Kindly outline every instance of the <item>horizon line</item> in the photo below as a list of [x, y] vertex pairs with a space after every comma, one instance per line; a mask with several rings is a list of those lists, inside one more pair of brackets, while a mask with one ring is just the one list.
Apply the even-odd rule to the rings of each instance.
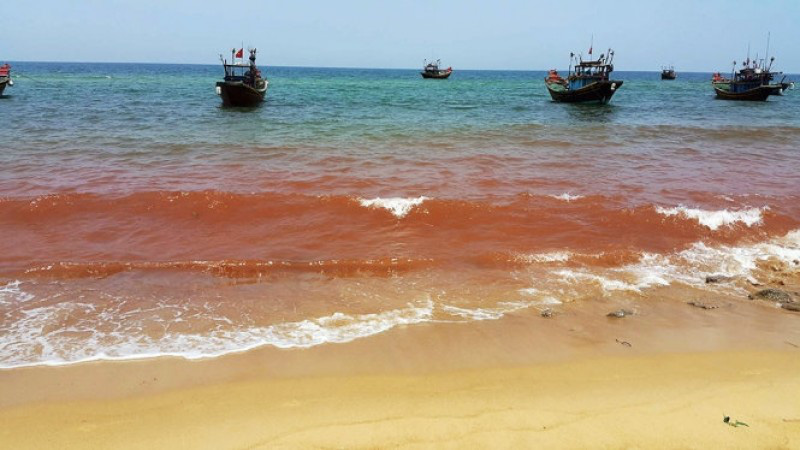
[[[126, 61], [80, 61], [58, 60], [6, 60], [10, 63], [43, 63], [54, 64], [58, 63], [77, 64], [121, 64], [160, 65], [210, 66], [217, 66], [219, 63], [160, 62]], [[262, 67], [293, 68], [316, 69], [337, 69], [360, 70], [420, 70], [419, 68], [407, 67], [366, 67], [344, 66], [317, 66], [295, 65], [262, 65]], [[488, 69], [462, 68], [453, 71], [485, 71], [490, 72], [494, 71], [519, 72], [545, 72], [551, 69], [514, 69], [494, 68]], [[680, 73], [697, 73], [701, 74], [708, 73], [719, 72], [719, 70], [705, 70], [701, 71], [695, 70], [675, 70]], [[616, 72], [659, 72], [663, 69], [646, 70], [636, 69], [628, 69], [626, 70], [616, 70]], [[789, 74], [795, 74], [792, 72], [782, 72]]]

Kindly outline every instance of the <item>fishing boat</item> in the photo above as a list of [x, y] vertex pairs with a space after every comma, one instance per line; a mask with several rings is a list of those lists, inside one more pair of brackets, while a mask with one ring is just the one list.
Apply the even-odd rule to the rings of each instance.
[[[580, 55], [570, 54], [570, 68], [566, 79], [559, 75], [557, 70], [550, 70], [545, 79], [545, 83], [553, 101], [570, 103], [589, 102], [604, 104], [608, 102], [623, 83], [621, 80], [611, 80], [610, 76], [613, 71], [613, 62], [614, 52], [610, 48], [606, 54], [601, 54], [597, 60], [590, 60], [584, 61]], [[572, 67], [573, 61], [575, 64], [574, 71]]]
[[673, 66], [668, 66], [670, 67], [662, 67], [661, 78], [663, 80], [675, 80], [677, 76]]
[[428, 63], [426, 59], [423, 70], [421, 73], [422, 77], [426, 79], [445, 79], [449, 78], [453, 71], [452, 66], [445, 69], [440, 69], [441, 63], [439, 59], [434, 62]]
[[[216, 92], [221, 98], [224, 107], [251, 107], [259, 105], [264, 99], [268, 86], [268, 81], [262, 77], [261, 72], [256, 65], [256, 49], [250, 49], [249, 64], [243, 63], [243, 48], [236, 52], [234, 48], [232, 52], [232, 59], [230, 64], [220, 55], [225, 74], [224, 80], [216, 83]], [[239, 64], [235, 63], [237, 58], [242, 60]]]
[[730, 78], [723, 78], [719, 72], [712, 75], [712, 85], [718, 98], [728, 100], [757, 101], [765, 101], [771, 95], [782, 95], [783, 91], [791, 85], [785, 82], [785, 78], [780, 82], [773, 82], [774, 78], [781, 73], [770, 71], [775, 59], [773, 56], [767, 66], [766, 61], [752, 61], [748, 58], [742, 65], [740, 70], [736, 72], [736, 64], [734, 60], [732, 73]]
[[7, 86], [10, 87], [14, 85], [10, 72], [12, 67], [8, 64], [3, 64], [5, 65], [0, 66], [0, 96], [2, 96], [4, 91]]

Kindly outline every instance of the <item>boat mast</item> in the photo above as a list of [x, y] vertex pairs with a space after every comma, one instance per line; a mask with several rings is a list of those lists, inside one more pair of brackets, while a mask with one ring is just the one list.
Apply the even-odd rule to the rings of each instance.
[[573, 63], [574, 58], [574, 54], [572, 51], [570, 54], [570, 61], [568, 71], [568, 77], [571, 76], [572, 63]]
[[[771, 32], [768, 32], [768, 36], [767, 43], [765, 58], [765, 69], [766, 67], [766, 61], [769, 60], [769, 52], [770, 42]], [[767, 70], [767, 71], [771, 70], [771, 60], [770, 62], [770, 66]]]

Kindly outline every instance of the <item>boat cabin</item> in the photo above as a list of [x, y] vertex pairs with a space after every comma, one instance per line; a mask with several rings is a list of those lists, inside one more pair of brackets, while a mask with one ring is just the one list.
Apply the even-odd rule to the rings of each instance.
[[[222, 60], [225, 73], [224, 78], [224, 82], [240, 82], [254, 87], [262, 77], [261, 71], [257, 67], [255, 63], [256, 57], [256, 49], [250, 50], [249, 64], [242, 63], [238, 64], [234, 63], [229, 64], [226, 60]], [[235, 57], [231, 59], [235, 62]]]
[[610, 75], [613, 71], [613, 64], [610, 63], [610, 58], [606, 58], [603, 54], [598, 60], [590, 61], [580, 61], [575, 67], [574, 71], [568, 76], [569, 89], [579, 89], [589, 84], [599, 81], [604, 81], [608, 80]]

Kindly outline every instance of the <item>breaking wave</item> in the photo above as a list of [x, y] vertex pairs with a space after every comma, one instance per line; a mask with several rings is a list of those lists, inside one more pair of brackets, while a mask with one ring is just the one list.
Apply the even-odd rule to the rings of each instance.
[[769, 209], [768, 207], [737, 210], [726, 210], [709, 211], [696, 208], [688, 208], [684, 206], [680, 206], [672, 208], [657, 207], [656, 211], [660, 214], [667, 216], [679, 216], [697, 221], [704, 226], [714, 231], [723, 226], [730, 226], [737, 223], [742, 223], [748, 227], [762, 223], [763, 219], [763, 212]]
[[413, 198], [404, 198], [400, 197], [386, 198], [360, 199], [359, 202], [362, 206], [369, 208], [382, 208], [387, 210], [393, 215], [399, 219], [404, 217], [414, 208], [418, 206], [430, 198], [423, 196]]

